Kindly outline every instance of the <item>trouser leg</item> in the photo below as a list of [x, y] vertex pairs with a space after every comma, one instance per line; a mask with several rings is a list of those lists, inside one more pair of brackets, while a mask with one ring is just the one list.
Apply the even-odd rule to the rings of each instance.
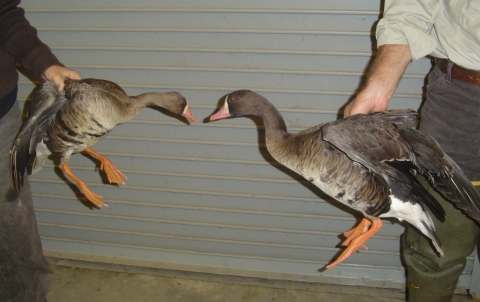
[[21, 302], [40, 301], [46, 301], [46, 295], [50, 280], [51, 271], [44, 257], [36, 222], [28, 179], [25, 180], [25, 184], [20, 193], [15, 193], [11, 188], [9, 176], [9, 151], [21, 124], [20, 108], [17, 102], [7, 115], [0, 119], [0, 246], [0, 301], [16, 301]]
[[[459, 278], [466, 264], [466, 257], [471, 254], [476, 244], [480, 232], [479, 225], [442, 198], [438, 197], [439, 201], [446, 211], [446, 223], [441, 223], [431, 215], [434, 222], [437, 234], [443, 246], [445, 257], [439, 257], [433, 250], [429, 242], [412, 227], [408, 227], [403, 240], [404, 258], [407, 267], [407, 288], [409, 301], [427, 302], [431, 301], [440, 302], [451, 300]], [[463, 170], [468, 178], [472, 180], [480, 180], [480, 134], [478, 130], [480, 126], [480, 86], [472, 85], [450, 78], [448, 74], [443, 74], [438, 68], [434, 68], [429, 78], [429, 83], [427, 91], [427, 99], [421, 111], [421, 119], [420, 130], [432, 136], [438, 141], [442, 148]]]
[[420, 234], [417, 230], [412, 227], [407, 228], [404, 238], [404, 259], [407, 266], [407, 288], [409, 301], [436, 302], [446, 302], [451, 301], [460, 276], [464, 269], [466, 262], [466, 257], [469, 256], [475, 247], [476, 241], [473, 239], [478, 237], [479, 231], [477, 224], [455, 208], [448, 202], [439, 197], [438, 200], [445, 209], [447, 219], [445, 224], [435, 220], [436, 232], [442, 243], [445, 254], [444, 257], [439, 257], [433, 249], [429, 240]]

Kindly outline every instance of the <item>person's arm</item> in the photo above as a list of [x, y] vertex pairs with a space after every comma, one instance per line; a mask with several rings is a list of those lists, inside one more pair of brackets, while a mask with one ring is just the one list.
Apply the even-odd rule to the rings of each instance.
[[44, 80], [49, 80], [55, 82], [59, 88], [59, 92], [63, 92], [64, 82], [64, 78], [69, 77], [76, 79], [80, 79], [80, 74], [63, 66], [51, 51], [49, 47], [38, 39], [36, 28], [32, 27], [25, 17], [23, 9], [17, 6], [20, 2], [19, 0], [2, 0], [0, 3], [0, 44], [3, 50], [9, 53], [15, 60], [18, 63], [31, 72], [38, 78]]
[[406, 68], [412, 59], [409, 45], [405, 44], [387, 44], [379, 47], [377, 55], [373, 63], [367, 76], [367, 81], [365, 85], [353, 102], [349, 103], [346, 107], [344, 113], [344, 117], [360, 113], [370, 113], [387, 109], [388, 103], [394, 92]]

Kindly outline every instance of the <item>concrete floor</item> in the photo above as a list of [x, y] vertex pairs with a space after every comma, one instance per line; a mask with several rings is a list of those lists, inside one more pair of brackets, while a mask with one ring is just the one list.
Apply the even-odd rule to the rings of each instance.
[[[345, 301], [370, 302], [404, 301], [404, 293], [398, 290], [384, 289], [377, 289], [355, 286], [347, 286], [281, 281], [275, 281], [262, 279], [224, 276], [140, 268], [130, 269], [126, 273], [124, 267], [112, 265], [101, 266], [102, 269], [95, 269], [95, 265], [89, 264], [75, 263], [71, 266], [65, 266], [64, 262], [50, 261], [54, 273], [48, 296], [48, 302], [100, 302], [111, 301], [115, 302], [144, 301], [179, 302], [239, 302], [243, 301], [262, 302], [272, 301], [279, 302], [309, 302], [318, 301], [341, 302]], [[453, 302], [471, 301], [468, 297], [456, 295]]]

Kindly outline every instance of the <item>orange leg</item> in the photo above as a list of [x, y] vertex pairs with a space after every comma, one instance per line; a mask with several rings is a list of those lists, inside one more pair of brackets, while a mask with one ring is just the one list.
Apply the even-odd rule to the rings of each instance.
[[67, 175], [80, 187], [84, 194], [87, 199], [89, 200], [98, 207], [107, 206], [102, 200], [102, 197], [99, 195], [94, 193], [88, 189], [87, 185], [75, 176], [71, 171], [69, 167], [66, 163], [62, 163], [61, 166], [62, 171]]
[[[368, 230], [372, 223], [373, 222], [366, 218], [363, 218], [359, 225], [348, 231], [343, 233], [346, 238], [347, 236], [347, 238], [342, 244], [342, 246], [348, 246], [352, 240], [364, 233]], [[368, 249], [366, 246], [362, 246], [363, 248]]]
[[87, 153], [98, 159], [101, 163], [101, 170], [104, 170], [110, 183], [124, 184], [124, 180], [128, 178], [113, 165], [110, 160], [105, 157], [104, 157], [97, 153], [92, 149], [88, 148], [84, 151]]
[[382, 225], [382, 221], [379, 219], [372, 221], [372, 225], [369, 230], [355, 238], [351, 240], [350, 244], [348, 246], [342, 254], [332, 263], [327, 266], [328, 270], [334, 267], [349, 257], [354, 253], [358, 251], [359, 248], [363, 246], [366, 241], [381, 229]]

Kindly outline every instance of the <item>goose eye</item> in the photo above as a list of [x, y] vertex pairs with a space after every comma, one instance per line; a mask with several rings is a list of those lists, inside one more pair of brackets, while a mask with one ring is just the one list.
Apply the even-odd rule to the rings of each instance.
[[228, 101], [229, 103], [233, 103], [234, 102], [234, 98], [229, 98]]
[[186, 102], [185, 101], [181, 101], [180, 104], [180, 106], [185, 107], [186, 106]]

